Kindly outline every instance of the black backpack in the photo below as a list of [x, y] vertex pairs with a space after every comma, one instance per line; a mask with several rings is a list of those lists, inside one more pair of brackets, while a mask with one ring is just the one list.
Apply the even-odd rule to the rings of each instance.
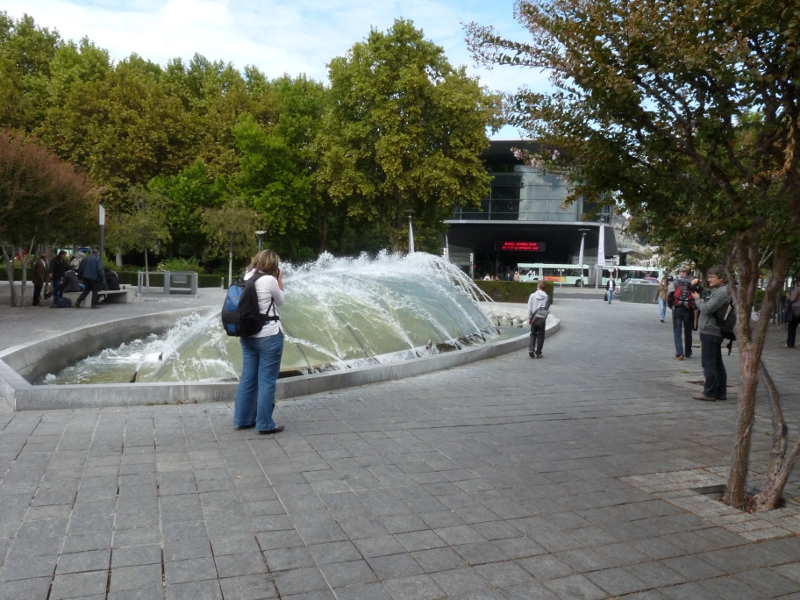
[[[278, 321], [279, 317], [274, 309], [274, 301], [271, 302], [266, 314], [260, 313], [257, 292], [255, 288], [255, 282], [262, 277], [264, 273], [256, 273], [246, 281], [241, 277], [230, 287], [226, 295], [221, 314], [222, 324], [228, 336], [243, 337], [251, 336], [261, 331], [265, 323], [273, 320]], [[269, 317], [269, 311], [274, 311], [273, 315]]]
[[721, 330], [722, 338], [734, 341], [737, 339], [736, 338], [734, 330], [736, 325], [736, 310], [731, 300], [729, 303], [715, 315]]
[[690, 285], [690, 280], [681, 279], [677, 283], [673, 296], [673, 304], [669, 307], [682, 307], [690, 310], [694, 310], [694, 302], [691, 296]]

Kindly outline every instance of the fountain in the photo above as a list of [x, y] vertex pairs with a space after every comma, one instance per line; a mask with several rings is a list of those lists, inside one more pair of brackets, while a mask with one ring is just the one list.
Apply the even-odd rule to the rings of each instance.
[[[280, 312], [286, 337], [277, 397], [286, 397], [435, 370], [492, 355], [524, 346], [525, 330], [499, 330], [477, 304], [486, 298], [465, 274], [441, 258], [423, 253], [401, 256], [382, 253], [375, 258], [338, 259], [326, 254], [313, 263], [296, 267], [286, 264], [283, 272], [288, 297]], [[231, 400], [241, 366], [239, 340], [226, 336], [220, 324], [218, 306], [205, 309], [152, 316], [149, 323], [129, 319], [92, 328], [104, 331], [89, 346], [82, 356], [66, 358], [57, 350], [76, 346], [73, 338], [81, 331], [65, 333], [70, 340], [48, 340], [36, 362], [18, 348], [0, 355], [0, 390], [6, 398], [13, 394], [17, 408], [85, 405], [136, 404], [161, 402]], [[9, 382], [7, 367], [14, 368], [16, 387]], [[68, 404], [57, 398], [73, 398]]]

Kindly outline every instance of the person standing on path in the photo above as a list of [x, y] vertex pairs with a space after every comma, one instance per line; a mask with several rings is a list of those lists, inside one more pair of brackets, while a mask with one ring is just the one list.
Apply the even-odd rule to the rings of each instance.
[[611, 304], [612, 302], [613, 295], [617, 287], [615, 279], [613, 274], [609, 279], [606, 285], [606, 298], [608, 303]]
[[46, 254], [42, 254], [34, 265], [32, 278], [33, 286], [33, 294], [32, 305], [36, 306], [40, 305], [41, 290], [47, 280], [48, 274]]
[[105, 282], [105, 277], [102, 263], [98, 256], [98, 252], [95, 248], [89, 256], [83, 259], [80, 264], [77, 275], [82, 279], [85, 287], [75, 304], [75, 308], [79, 308], [82, 303], [91, 290], [92, 294], [91, 303], [91, 309], [99, 309], [98, 298], [100, 284]]
[[[730, 302], [727, 285], [725, 283], [725, 269], [719, 265], [708, 270], [707, 277], [710, 293], [705, 300], [701, 300], [698, 291], [692, 292], [692, 296], [699, 313], [698, 329], [701, 343], [701, 359], [705, 380], [703, 392], [691, 394], [693, 399], [704, 401], [727, 400], [727, 376], [722, 357], [722, 349], [723, 339], [720, 325], [726, 308]], [[695, 287], [699, 281], [695, 279], [691, 282]]]
[[255, 255], [244, 276], [245, 281], [257, 276], [254, 284], [258, 299], [259, 311], [265, 321], [261, 331], [246, 337], [240, 337], [243, 359], [243, 368], [235, 400], [233, 425], [241, 429], [256, 428], [260, 434], [275, 434], [284, 430], [284, 426], [276, 426], [273, 418], [276, 383], [279, 375], [284, 339], [280, 318], [277, 308], [284, 304], [284, 289], [278, 256], [274, 251], [267, 249]]
[[800, 324], [800, 284], [795, 284], [795, 286], [788, 298], [788, 300], [791, 304], [791, 311], [792, 315], [791, 320], [788, 321], [788, 327], [786, 347], [793, 348], [795, 347], [796, 334], [797, 329]]
[[528, 319], [530, 324], [531, 329], [529, 345], [529, 358], [543, 358], [542, 350], [545, 336], [546, 320], [546, 313], [543, 322], [540, 314], [538, 320], [536, 317], [537, 312], [547, 312], [550, 305], [550, 299], [546, 292], [546, 282], [540, 281], [537, 286], [537, 290], [529, 296], [527, 308]]
[[62, 250], [51, 260], [49, 267], [49, 272], [53, 287], [52, 290], [53, 304], [55, 304], [57, 299], [62, 297], [62, 279], [68, 268], [65, 258], [67, 254], [66, 251]]
[[688, 266], [682, 266], [679, 271], [679, 275], [672, 293], [673, 323], [673, 328], [675, 347], [675, 359], [680, 360], [692, 357], [692, 332], [694, 317], [694, 305], [690, 291], [691, 281], [689, 277], [689, 270]]
[[660, 312], [660, 322], [663, 323], [665, 318], [667, 306], [667, 294], [668, 282], [667, 277], [668, 276], [664, 275], [660, 283], [656, 298], [654, 302], [658, 301]]

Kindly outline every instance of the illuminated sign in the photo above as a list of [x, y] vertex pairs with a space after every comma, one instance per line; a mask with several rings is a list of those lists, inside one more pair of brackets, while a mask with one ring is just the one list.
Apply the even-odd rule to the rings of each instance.
[[525, 241], [509, 242], [495, 241], [495, 250], [500, 251], [525, 251], [538, 252], [545, 251], [546, 245], [544, 242], [529, 242]]

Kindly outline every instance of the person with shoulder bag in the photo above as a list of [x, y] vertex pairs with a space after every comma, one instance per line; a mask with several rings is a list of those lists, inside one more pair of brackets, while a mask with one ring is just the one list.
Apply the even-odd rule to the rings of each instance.
[[284, 341], [284, 336], [277, 308], [284, 304], [284, 288], [278, 255], [274, 251], [267, 249], [256, 254], [243, 277], [245, 281], [255, 278], [253, 285], [256, 291], [262, 323], [261, 329], [250, 335], [240, 337], [243, 359], [243, 368], [235, 400], [233, 425], [241, 429], [256, 428], [260, 434], [275, 434], [284, 430], [284, 426], [277, 426], [273, 419], [276, 384], [279, 375]]
[[529, 347], [529, 358], [543, 358], [542, 350], [545, 337], [546, 322], [549, 311], [550, 303], [550, 299], [546, 292], [546, 282], [540, 281], [537, 286], [537, 290], [529, 296], [527, 308], [528, 319], [530, 324], [531, 329]]
[[[707, 279], [710, 292], [706, 298], [702, 300], [698, 291], [692, 291], [692, 297], [696, 308], [699, 313], [698, 329], [701, 345], [701, 360], [705, 379], [703, 393], [695, 393], [691, 395], [693, 399], [697, 400], [713, 402], [727, 399], [727, 375], [722, 356], [722, 346], [724, 339], [720, 322], [731, 301], [725, 279], [726, 275], [725, 270], [722, 266], [716, 266], [709, 269], [707, 273]], [[697, 289], [698, 280], [694, 279], [691, 283], [693, 288]]]
[[788, 298], [791, 308], [791, 320], [788, 321], [788, 329], [786, 347], [791, 348], [795, 347], [796, 332], [798, 327], [800, 324], [800, 285], [796, 284]]

